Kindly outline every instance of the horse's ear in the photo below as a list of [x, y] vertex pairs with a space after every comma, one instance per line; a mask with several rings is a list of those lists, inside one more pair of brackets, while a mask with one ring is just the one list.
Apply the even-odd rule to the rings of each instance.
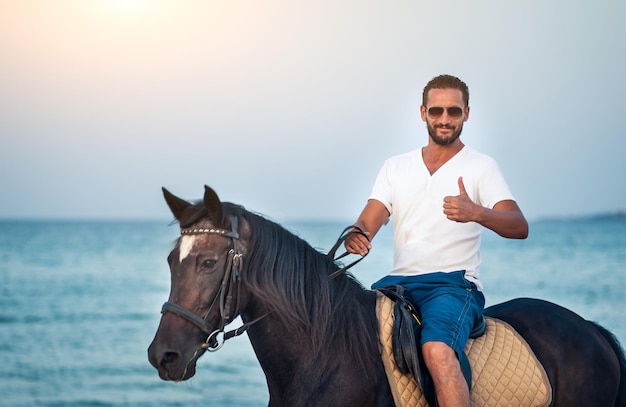
[[165, 200], [174, 216], [176, 220], [180, 220], [183, 213], [191, 204], [188, 202], [175, 196], [162, 186], [162, 189]]
[[205, 207], [209, 213], [208, 217], [217, 225], [221, 226], [223, 223], [223, 212], [222, 205], [217, 194], [213, 189], [206, 185], [205, 186], [205, 190], [203, 202]]

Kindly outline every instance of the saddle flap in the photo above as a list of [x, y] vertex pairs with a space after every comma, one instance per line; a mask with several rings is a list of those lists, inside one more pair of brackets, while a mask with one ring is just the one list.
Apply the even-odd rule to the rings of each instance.
[[413, 306], [409, 299], [404, 296], [404, 287], [397, 285], [390, 286], [377, 289], [384, 294], [394, 302], [393, 312], [394, 316], [392, 339], [392, 349], [394, 357], [398, 370], [404, 374], [410, 374], [417, 382], [420, 388], [430, 405], [436, 405], [436, 400], [434, 384], [423, 359], [421, 348], [419, 344], [421, 335], [421, 317], [417, 308]]

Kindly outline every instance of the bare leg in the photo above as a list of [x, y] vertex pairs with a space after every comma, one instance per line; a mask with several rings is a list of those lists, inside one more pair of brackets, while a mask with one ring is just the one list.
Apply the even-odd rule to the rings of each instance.
[[470, 398], [468, 386], [462, 373], [459, 362], [453, 349], [444, 343], [432, 341], [424, 344], [422, 348], [425, 362], [429, 370], [434, 382], [437, 400], [440, 407], [470, 407]]

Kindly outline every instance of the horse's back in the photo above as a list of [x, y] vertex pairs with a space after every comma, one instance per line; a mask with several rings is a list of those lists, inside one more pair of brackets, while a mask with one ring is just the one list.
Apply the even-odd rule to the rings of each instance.
[[570, 310], [543, 300], [524, 298], [520, 298], [489, 307], [485, 311], [485, 315], [500, 319], [511, 325], [526, 340], [545, 369], [553, 388], [553, 406], [584, 406], [595, 405], [612, 406], [617, 396], [620, 380], [620, 368], [619, 361], [609, 342], [595, 326]]

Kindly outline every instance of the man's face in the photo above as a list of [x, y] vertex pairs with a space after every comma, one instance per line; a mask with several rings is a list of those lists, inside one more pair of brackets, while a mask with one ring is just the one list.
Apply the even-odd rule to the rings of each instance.
[[452, 144], [460, 137], [464, 122], [468, 120], [469, 114], [469, 107], [464, 104], [462, 91], [455, 89], [432, 89], [428, 91], [427, 106], [421, 106], [421, 112], [422, 120], [426, 122], [429, 135], [434, 142], [439, 145], [444, 146]]

